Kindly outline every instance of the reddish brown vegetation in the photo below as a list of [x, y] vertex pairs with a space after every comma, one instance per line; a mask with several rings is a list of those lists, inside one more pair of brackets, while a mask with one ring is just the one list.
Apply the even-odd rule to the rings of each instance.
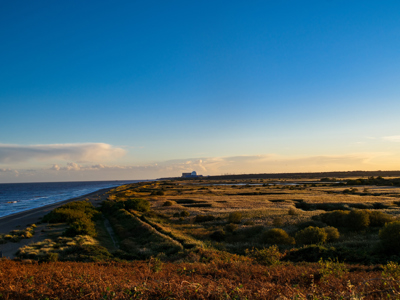
[[281, 265], [270, 267], [241, 262], [233, 263], [220, 262], [200, 263], [166, 263], [162, 265], [157, 265], [158, 261], [125, 263], [44, 263], [40, 264], [5, 260], [0, 262], [0, 299], [162, 299], [275, 299], [279, 296], [284, 297], [302, 299], [314, 295], [317, 299], [327, 297], [331, 299], [350, 298], [355, 295], [366, 296], [362, 299], [377, 299], [393, 295], [391, 291], [381, 278], [381, 272], [362, 266], [337, 278], [333, 275], [322, 279], [318, 264], [288, 265]]

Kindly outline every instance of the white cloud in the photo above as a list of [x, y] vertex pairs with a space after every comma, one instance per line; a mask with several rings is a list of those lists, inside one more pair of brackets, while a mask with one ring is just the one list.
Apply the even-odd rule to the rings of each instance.
[[43, 161], [56, 159], [68, 161], [90, 161], [95, 162], [120, 157], [124, 155], [126, 151], [120, 148], [117, 148], [105, 143], [87, 143], [83, 144], [60, 144], [38, 145], [30, 145], [26, 146], [22, 145], [18, 145], [0, 144], [0, 163], [18, 163], [33, 160]]
[[61, 168], [56, 164], [54, 164], [50, 169], [52, 170], [59, 171]]
[[400, 135], [395, 135], [397, 136], [387, 136], [382, 138], [383, 140], [393, 142], [400, 142]]
[[151, 164], [135, 165], [123, 165], [89, 164], [70, 162], [63, 164], [56, 164], [46, 169], [26, 170], [0, 169], [0, 182], [58, 181], [91, 180], [119, 180], [152, 179], [163, 177], [178, 177], [184, 172], [190, 172], [194, 170], [203, 175], [237, 174], [252, 173], [270, 173], [303, 172], [341, 171], [362, 170], [391, 170], [400, 169], [400, 159], [398, 153], [356, 153], [345, 155], [329, 155], [297, 157], [272, 154], [222, 157], [193, 158], [160, 162]]
[[69, 172], [70, 170], [79, 171], [81, 168], [81, 166], [75, 163], [68, 163], [66, 168]]

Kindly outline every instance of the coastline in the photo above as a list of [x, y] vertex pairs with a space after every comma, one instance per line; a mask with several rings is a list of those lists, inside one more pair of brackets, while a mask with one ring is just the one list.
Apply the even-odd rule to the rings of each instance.
[[28, 210], [5, 216], [0, 217], [0, 233], [4, 234], [9, 232], [12, 230], [17, 229], [16, 227], [24, 228], [29, 224], [37, 223], [41, 218], [52, 210], [60, 206], [69, 202], [83, 200], [87, 198], [95, 205], [103, 200], [106, 196], [106, 192], [116, 187], [112, 187], [110, 188], [104, 188], [91, 193], [76, 197], [65, 200], [55, 203], [46, 205], [41, 207], [33, 208]]

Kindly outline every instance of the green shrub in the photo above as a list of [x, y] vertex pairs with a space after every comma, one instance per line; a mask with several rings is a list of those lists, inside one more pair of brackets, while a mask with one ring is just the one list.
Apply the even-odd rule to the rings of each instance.
[[383, 226], [387, 223], [394, 221], [394, 220], [393, 216], [390, 215], [382, 212], [376, 211], [371, 211], [369, 214], [370, 226], [375, 227], [379, 227]]
[[283, 225], [284, 223], [282, 218], [281, 217], [277, 217], [273, 219], [273, 226], [278, 227], [284, 226]]
[[369, 226], [378, 227], [382, 226], [386, 223], [393, 221], [393, 217], [390, 215], [382, 212], [366, 210], [357, 209], [350, 211], [335, 211], [323, 214], [319, 216], [312, 218], [314, 219], [318, 219], [327, 224], [331, 226], [338, 227], [344, 227], [348, 228], [352, 230], [363, 230]]
[[306, 228], [296, 233], [296, 234], [295, 238], [297, 243], [302, 244], [315, 244], [324, 243], [327, 239], [327, 235], [326, 231], [322, 228], [314, 227], [310, 226]]
[[285, 244], [289, 245], [290, 244], [294, 244], [295, 242], [294, 238], [289, 236], [283, 229], [275, 228], [264, 232], [262, 235], [262, 241], [269, 244], [277, 244], [277, 245], [281, 244]]
[[258, 263], [266, 265], [276, 265], [280, 263], [280, 259], [284, 256], [279, 252], [279, 248], [275, 245], [273, 245], [268, 248], [258, 249], [253, 248], [252, 250], [246, 249], [245, 251], [246, 255], [247, 255], [257, 261]]
[[57, 262], [59, 259], [59, 253], [49, 253], [44, 256], [43, 261], [50, 262]]
[[244, 222], [243, 225], [254, 225], [255, 224], [254, 221], [250, 220], [248, 220]]
[[190, 216], [190, 213], [188, 211], [184, 210], [185, 211], [181, 211], [180, 216], [182, 217], [186, 217]]
[[242, 220], [242, 213], [238, 212], [233, 212], [229, 214], [228, 218], [228, 222], [231, 223], [240, 223]]
[[151, 206], [148, 200], [143, 199], [139, 198], [133, 198], [135, 199], [130, 199], [125, 202], [125, 208], [129, 210], [130, 209], [142, 212], [146, 212], [149, 211]]
[[114, 213], [119, 210], [124, 208], [125, 207], [124, 202], [107, 201], [103, 201], [101, 204], [101, 211], [106, 214], [110, 214]]
[[84, 262], [96, 262], [109, 260], [112, 256], [106, 248], [102, 246], [98, 245], [79, 245], [70, 248], [65, 252], [61, 254], [65, 256], [64, 260], [70, 260]]
[[381, 243], [384, 248], [390, 252], [397, 253], [400, 251], [400, 221], [394, 221], [396, 222], [392, 222], [385, 224], [385, 225], [379, 232], [379, 236]]
[[299, 215], [300, 211], [295, 208], [291, 207], [288, 212], [289, 215]]
[[78, 235], [88, 235], [94, 237], [97, 235], [94, 222], [86, 218], [85, 218], [78, 220], [69, 225], [65, 232], [65, 235], [70, 237]]
[[84, 201], [75, 201], [70, 203], [65, 204], [55, 209], [43, 217], [43, 222], [54, 223], [59, 223], [63, 222], [72, 223], [78, 220], [85, 218], [91, 219], [100, 216], [100, 213], [94, 207], [90, 202]]
[[299, 222], [297, 225], [298, 229], [301, 230], [306, 228], [310, 226], [316, 227], [323, 228], [327, 226], [327, 224], [320, 221], [311, 220], [309, 221]]
[[236, 229], [237, 231], [238, 225], [231, 223], [229, 225], [228, 223], [225, 227], [225, 230], [228, 232], [234, 232]]
[[242, 234], [248, 237], [252, 237], [263, 232], [264, 228], [264, 226], [262, 225], [254, 225], [256, 226], [251, 226], [240, 229], [240, 234]]
[[349, 213], [347, 223], [349, 228], [353, 230], [360, 230], [364, 229], [368, 227], [370, 222], [369, 218], [369, 214], [368, 211], [358, 210], [353, 210]]
[[330, 226], [323, 228], [325, 231], [327, 235], [327, 241], [332, 242], [338, 240], [340, 236], [340, 234], [337, 228]]
[[327, 280], [327, 277], [332, 276], [339, 278], [342, 276], [350, 271], [348, 269], [344, 262], [340, 263], [338, 259], [339, 258], [334, 259], [328, 258], [330, 259], [324, 260], [321, 257], [318, 263], [320, 267], [319, 271], [323, 278]]
[[175, 202], [168, 200], [164, 202], [163, 206], [172, 206], [175, 204], [173, 203]]
[[215, 217], [211, 215], [196, 215], [195, 219], [193, 220], [198, 223], [204, 222], [211, 221], [215, 220]]
[[323, 246], [319, 245], [310, 245], [297, 249], [293, 249], [288, 252], [285, 257], [285, 260], [295, 262], [307, 261], [308, 262], [318, 262], [321, 258], [327, 259], [331, 257], [337, 257], [337, 252], [335, 248], [331, 247], [332, 248], [327, 248]]
[[382, 277], [386, 279], [397, 280], [399, 280], [400, 278], [400, 266], [399, 264], [395, 262], [389, 261], [383, 268]]
[[158, 191], [153, 191], [152, 190], [151, 195], [161, 195], [161, 196], [165, 194], [164, 191], [160, 190], [156, 190]]
[[347, 227], [348, 225], [348, 216], [350, 213], [349, 211], [337, 210], [331, 212], [322, 214], [319, 217], [320, 221], [321, 221], [331, 226], [338, 227]]
[[64, 222], [71, 223], [75, 221], [76, 220], [83, 218], [87, 218], [87, 217], [84, 211], [70, 209], [68, 208], [62, 208], [62, 207], [54, 210], [48, 214], [44, 217], [44, 221], [50, 223], [59, 223]]
[[389, 207], [389, 206], [383, 203], [381, 203], [377, 202], [373, 204], [373, 208], [376, 209], [385, 209]]
[[224, 231], [222, 230], [216, 230], [218, 231], [214, 231], [210, 236], [210, 238], [214, 240], [219, 242], [224, 240], [226, 235]]

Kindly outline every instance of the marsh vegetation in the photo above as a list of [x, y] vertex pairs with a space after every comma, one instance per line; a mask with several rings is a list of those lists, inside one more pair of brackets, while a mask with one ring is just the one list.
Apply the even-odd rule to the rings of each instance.
[[[343, 279], [356, 274], [368, 273], [370, 268], [382, 275], [389, 261], [392, 269], [396, 269], [400, 260], [400, 245], [398, 241], [400, 234], [400, 188], [394, 185], [354, 185], [354, 183], [376, 182], [372, 179], [366, 180], [329, 180], [325, 179], [319, 182], [302, 180], [301, 184], [286, 179], [285, 186], [265, 179], [231, 180], [216, 180], [164, 181], [144, 182], [121, 186], [109, 191], [107, 198], [97, 208], [87, 201], [68, 203], [48, 214], [42, 221], [61, 228], [60, 235], [20, 249], [17, 255], [22, 259], [53, 262], [58, 261], [103, 262], [115, 264], [125, 264], [130, 261], [146, 262], [154, 267], [150, 268], [154, 274], [174, 266], [192, 265], [197, 275], [202, 268], [232, 268], [225, 265], [234, 263], [238, 269], [250, 266], [255, 270], [259, 268], [272, 268], [264, 272], [275, 272], [273, 268], [298, 270], [309, 263], [307, 276], [334, 277], [338, 279], [337, 288], [345, 290]], [[312, 283], [298, 276], [298, 295], [310, 290]], [[109, 222], [117, 243], [111, 240], [110, 232], [105, 228], [105, 221]], [[398, 295], [396, 286], [387, 295]], [[328, 295], [321, 284], [320, 291]], [[142, 296], [150, 291], [141, 290]], [[349, 275], [337, 276], [337, 272]]]

